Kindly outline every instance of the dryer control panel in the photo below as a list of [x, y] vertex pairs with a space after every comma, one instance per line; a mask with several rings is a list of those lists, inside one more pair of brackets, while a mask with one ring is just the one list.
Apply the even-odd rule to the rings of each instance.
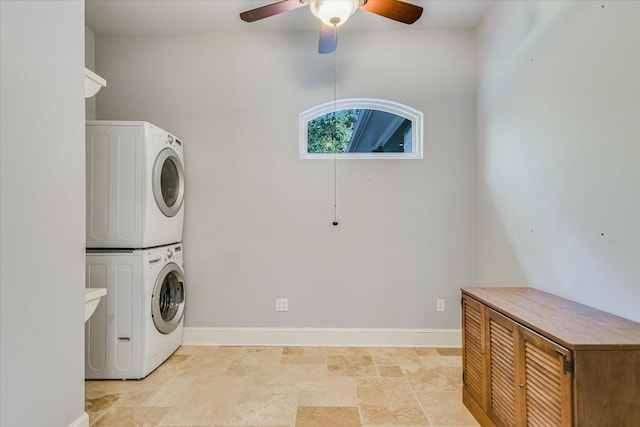
[[163, 129], [160, 128], [147, 122], [144, 122], [145, 126], [145, 134], [149, 137], [145, 140], [157, 146], [161, 146], [170, 147], [181, 155], [182, 155], [183, 151], [183, 142], [179, 138]]
[[167, 133], [166, 140], [166, 145], [172, 147], [178, 151], [182, 152], [183, 150], [183, 144], [181, 140], [176, 137], [172, 135]]

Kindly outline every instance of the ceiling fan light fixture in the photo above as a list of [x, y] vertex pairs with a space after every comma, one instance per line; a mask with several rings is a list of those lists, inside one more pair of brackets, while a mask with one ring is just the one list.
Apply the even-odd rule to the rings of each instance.
[[310, 0], [310, 8], [313, 14], [325, 24], [329, 26], [340, 26], [357, 10], [360, 4], [360, 0]]

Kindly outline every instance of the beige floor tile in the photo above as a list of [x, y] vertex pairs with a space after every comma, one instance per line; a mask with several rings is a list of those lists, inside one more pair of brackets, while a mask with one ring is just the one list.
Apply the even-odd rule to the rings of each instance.
[[297, 409], [296, 427], [361, 427], [359, 412], [357, 407], [308, 407], [302, 406]]
[[182, 370], [193, 364], [195, 356], [174, 353], [174, 354], [152, 372], [148, 377], [149, 380], [158, 378], [167, 378], [176, 376], [182, 374]]
[[367, 424], [418, 425], [429, 425], [427, 420], [414, 394], [404, 378], [362, 378], [358, 380], [357, 389], [360, 410], [363, 423]]
[[354, 407], [358, 405], [356, 389], [356, 377], [350, 377], [330, 376], [326, 378], [326, 386], [321, 390], [303, 390], [299, 392], [298, 403], [299, 406], [323, 406]]
[[[233, 425], [229, 424], [218, 424], [214, 426], [205, 426], [208, 427], [294, 427], [294, 425], [292, 424], [266, 425], [267, 424], [243, 424], [239, 425], [237, 424]], [[192, 426], [195, 427], [202, 427], [200, 426]]]
[[202, 355], [178, 355], [178, 357], [185, 359], [169, 359], [162, 365], [155, 370], [148, 378], [149, 380], [154, 379], [166, 379], [179, 376], [184, 377], [194, 377], [214, 375], [222, 372], [226, 370], [230, 362], [221, 362], [214, 356], [210, 355], [206, 356]]
[[191, 388], [195, 380], [193, 377], [185, 377], [177, 376], [179, 377], [169, 378], [164, 387], [153, 393], [143, 404], [144, 406], [167, 407], [173, 407], [176, 403], [181, 401]]
[[377, 376], [377, 372], [371, 356], [352, 356], [330, 355], [327, 358], [327, 362], [329, 373], [329, 375], [362, 377], [372, 377]]
[[[176, 352], [167, 359], [161, 366], [166, 366], [176, 364], [181, 364], [187, 361], [191, 355], [187, 354], [179, 354]], [[202, 356], [207, 354], [200, 354]]]
[[420, 360], [417, 354], [413, 348], [372, 348], [370, 351], [376, 365], [420, 365]]
[[460, 348], [436, 348], [437, 353], [442, 356], [462, 356], [462, 349]]
[[282, 354], [285, 355], [291, 355], [295, 354], [300, 355], [304, 354], [304, 348], [302, 347], [284, 347], [283, 350]]
[[278, 364], [280, 360], [283, 351], [283, 347], [220, 347], [217, 353], [219, 357], [229, 358], [231, 362], [235, 364], [254, 365]]
[[88, 412], [94, 412], [110, 408], [113, 405], [122, 397], [123, 393], [119, 393], [96, 391], [85, 391], [85, 410]]
[[160, 390], [134, 390], [123, 393], [121, 398], [116, 402], [114, 406], [119, 407], [133, 407], [140, 406], [138, 407], [149, 406], [164, 406], [162, 405], [147, 405], [146, 403], [152, 396], [156, 394]]
[[250, 375], [253, 368], [251, 365], [248, 365], [232, 363], [228, 368], [222, 375], [225, 376], [238, 376], [242, 377]]
[[433, 356], [438, 355], [436, 348], [424, 347], [414, 347], [415, 352], [420, 356]]
[[308, 355], [300, 354], [283, 354], [280, 360], [281, 364], [309, 365], [327, 365], [327, 356], [319, 354]]
[[358, 416], [365, 427], [426, 426], [431, 422], [435, 426], [478, 426], [461, 402], [461, 357], [458, 349], [408, 348], [300, 347], [230, 347], [183, 346], [162, 365], [143, 380], [85, 380], [85, 399], [91, 425], [111, 426], [144, 425], [216, 427], [294, 427], [298, 417], [298, 425], [340, 426], [342, 421], [347, 425], [359, 425]]
[[218, 351], [220, 347], [216, 346], [196, 346], [182, 345], [176, 350], [175, 355], [212, 355]]
[[380, 376], [383, 377], [403, 377], [403, 373], [402, 369], [398, 366], [385, 366], [377, 365], [376, 367]]
[[262, 365], [260, 366], [254, 366], [247, 377], [247, 382], [249, 386], [268, 387], [276, 389], [284, 389], [314, 391], [318, 391], [323, 390], [326, 385], [327, 377], [327, 367], [318, 365]]
[[297, 405], [297, 395], [290, 390], [282, 389], [275, 389], [271, 387], [260, 387], [252, 386], [245, 388], [234, 407], [229, 424], [238, 425], [292, 425], [295, 421]]
[[454, 367], [462, 367], [462, 358], [459, 356], [419, 356], [421, 364], [424, 366], [431, 367], [449, 366]]
[[131, 426], [140, 427], [150, 427], [160, 425], [161, 420], [169, 410], [169, 408], [143, 407], [117, 407], [110, 410], [104, 415], [98, 419], [94, 426], [97, 427], [111, 427], [115, 426], [122, 427], [127, 427]]
[[[231, 376], [243, 375], [247, 373], [247, 368], [239, 368], [248, 366], [265, 364], [267, 365], [278, 364], [282, 353], [282, 347], [214, 347], [215, 350], [209, 351], [201, 351], [195, 354], [189, 355], [187, 359], [179, 360], [169, 359], [158, 371], [169, 371], [169, 374], [187, 376], [233, 375]], [[173, 357], [185, 357], [182, 354]]]
[[107, 392], [99, 391], [85, 391], [85, 411], [88, 412], [90, 424], [92, 424], [103, 415], [122, 397], [122, 393]]
[[194, 379], [188, 390], [162, 420], [162, 425], [212, 425], [224, 423], [228, 423], [233, 412], [233, 408], [240, 394], [245, 382], [244, 378], [224, 377], [202, 377]]
[[221, 346], [216, 348], [215, 355], [217, 356], [224, 357], [233, 358], [240, 353], [244, 352], [246, 348], [241, 346]]
[[264, 358], [267, 354], [271, 356], [270, 363], [277, 363], [276, 358], [272, 355], [277, 354], [281, 354], [282, 347], [241, 347], [233, 346], [211, 347], [206, 351], [207, 347], [199, 347], [201, 350], [190, 355], [192, 357], [209, 358], [209, 360], [215, 360], [221, 365], [228, 366], [232, 364], [251, 364], [249, 362], [260, 362], [259, 358]]
[[328, 356], [370, 356], [370, 352], [369, 348], [355, 347], [304, 347], [304, 354], [309, 355], [320, 354]]
[[436, 391], [459, 391], [462, 386], [462, 371], [460, 367], [444, 366], [428, 367], [424, 365], [419, 367], [404, 367], [403, 370], [405, 376], [415, 392]]
[[417, 393], [417, 396], [430, 422], [435, 426], [477, 426], [479, 425], [471, 414], [464, 405], [462, 401], [462, 396], [460, 392], [425, 392]]

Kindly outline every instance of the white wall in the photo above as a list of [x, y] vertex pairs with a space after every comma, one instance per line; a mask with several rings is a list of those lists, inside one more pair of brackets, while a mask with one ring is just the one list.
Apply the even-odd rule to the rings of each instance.
[[640, 57], [638, 53], [640, 34], [640, 3], [617, 1], [591, 2], [499, 2], [486, 18], [478, 34], [478, 123], [476, 181], [477, 282], [486, 285], [531, 285], [640, 322], [640, 265], [638, 258], [640, 235], [640, 167], [640, 128], [637, 121], [640, 108]]
[[83, 81], [84, 1], [0, 1], [0, 151], [0, 390], [0, 426], [66, 426], [83, 416], [84, 397], [83, 298], [84, 276], [84, 116]]
[[[95, 33], [89, 28], [85, 26], [85, 44], [84, 42], [85, 50], [85, 67], [90, 70], [95, 72]], [[85, 98], [85, 116], [86, 120], [94, 120], [96, 117], [96, 102], [95, 97]]]
[[[339, 227], [333, 228], [333, 160], [301, 160], [298, 156], [298, 113], [333, 99], [333, 56], [317, 55], [317, 32], [283, 33], [269, 32], [231, 33], [191, 36], [96, 36], [96, 69], [109, 83], [97, 96], [98, 119], [148, 120], [178, 135], [185, 141], [187, 178], [185, 244], [187, 292], [186, 326], [449, 328], [459, 328], [459, 287], [472, 283], [473, 224], [472, 143], [474, 136], [474, 34], [462, 31], [342, 33], [337, 57], [339, 98], [356, 97], [388, 98], [425, 112], [425, 159], [417, 161], [342, 161], [338, 162]], [[275, 298], [289, 298], [289, 313], [274, 312]], [[447, 298], [448, 311], [435, 313], [435, 298]]]

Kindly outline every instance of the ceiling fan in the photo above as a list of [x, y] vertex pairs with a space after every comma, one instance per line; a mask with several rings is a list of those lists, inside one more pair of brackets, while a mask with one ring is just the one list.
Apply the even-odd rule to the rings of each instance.
[[243, 21], [252, 22], [308, 5], [314, 15], [322, 21], [318, 51], [323, 54], [335, 52], [337, 45], [337, 27], [345, 23], [358, 8], [406, 24], [412, 24], [419, 19], [423, 11], [422, 7], [399, 0], [282, 0], [277, 2], [240, 13], [240, 17]]

